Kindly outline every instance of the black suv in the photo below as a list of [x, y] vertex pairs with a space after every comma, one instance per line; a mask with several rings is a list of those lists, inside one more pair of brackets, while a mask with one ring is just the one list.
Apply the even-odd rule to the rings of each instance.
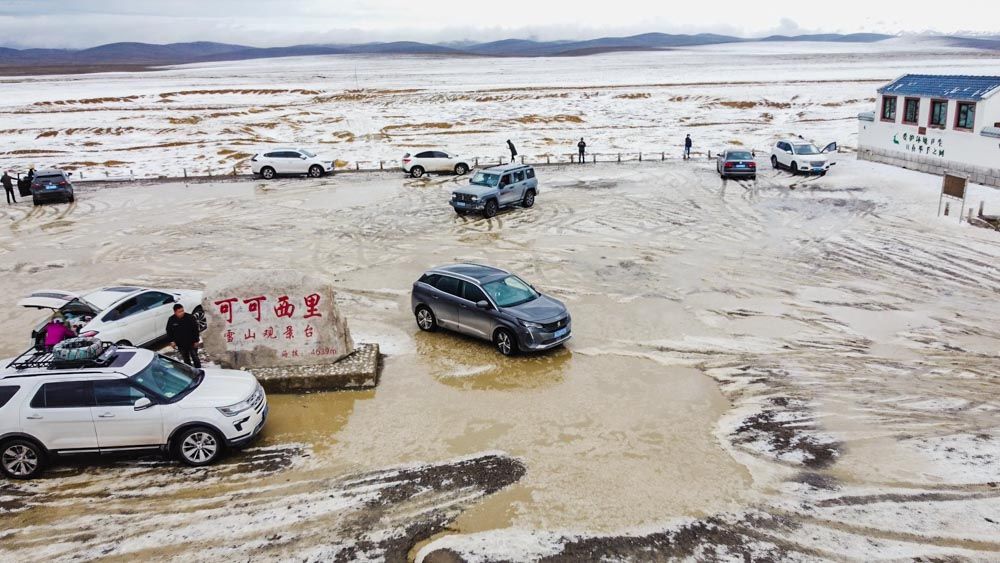
[[66, 173], [60, 170], [45, 170], [38, 173], [32, 181], [31, 188], [32, 201], [35, 206], [45, 202], [54, 201], [73, 202], [75, 199], [74, 192], [74, 188], [69, 178], [70, 173]]

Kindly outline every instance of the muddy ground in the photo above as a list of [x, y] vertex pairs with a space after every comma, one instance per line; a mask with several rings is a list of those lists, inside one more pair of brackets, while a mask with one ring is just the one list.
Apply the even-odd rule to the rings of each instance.
[[[334, 278], [356, 341], [378, 341], [387, 357], [379, 389], [365, 392], [272, 397], [272, 415], [260, 444], [212, 469], [194, 471], [155, 459], [84, 460], [54, 469], [45, 480], [0, 485], [1, 555], [19, 560], [157, 557], [329, 560], [361, 558], [448, 560], [758, 558], [813, 560], [924, 558], [992, 559], [1000, 549], [1000, 511], [997, 294], [1000, 289], [996, 233], [935, 216], [937, 179], [847, 159], [825, 178], [799, 178], [765, 169], [757, 182], [719, 180], [709, 162], [545, 168], [539, 171], [543, 189], [535, 209], [513, 209], [491, 220], [456, 216], [446, 204], [450, 189], [465, 179], [439, 176], [414, 181], [390, 174], [263, 182], [90, 188], [79, 191], [76, 204], [0, 209], [0, 294], [6, 295], [0, 353], [20, 351], [38, 314], [13, 307], [19, 296], [39, 287], [79, 289], [115, 282], [196, 288], [221, 268], [295, 267]], [[504, 359], [487, 344], [443, 333], [420, 334], [408, 309], [408, 287], [429, 266], [468, 260], [506, 266], [569, 304], [576, 336], [567, 347], [543, 355]]]

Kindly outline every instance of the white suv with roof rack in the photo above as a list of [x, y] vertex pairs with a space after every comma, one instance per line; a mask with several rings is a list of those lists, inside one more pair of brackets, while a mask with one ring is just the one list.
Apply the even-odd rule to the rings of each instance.
[[[80, 336], [95, 337], [107, 342], [128, 346], [153, 346], [166, 341], [166, 325], [175, 304], [180, 304], [195, 317], [202, 332], [206, 327], [206, 317], [201, 305], [203, 295], [201, 291], [169, 289], [155, 289], [131, 286], [113, 286], [82, 293], [77, 293], [60, 290], [37, 290], [17, 304], [23, 307], [50, 310], [61, 315]], [[33, 330], [32, 339], [40, 350], [44, 345], [46, 319]]]
[[[118, 347], [93, 341], [93, 352], [84, 359], [65, 360], [61, 354], [31, 350], [0, 365], [0, 472], [9, 478], [26, 479], [38, 476], [50, 460], [55, 456], [152, 450], [165, 452], [192, 466], [205, 466], [217, 460], [226, 449], [244, 446], [260, 435], [269, 410], [264, 390], [250, 372], [215, 369], [198, 370], [148, 350]], [[87, 345], [86, 338], [77, 343]]]

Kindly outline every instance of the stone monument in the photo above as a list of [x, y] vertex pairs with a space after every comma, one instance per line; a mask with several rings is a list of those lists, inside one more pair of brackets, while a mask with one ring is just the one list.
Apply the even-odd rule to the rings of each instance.
[[206, 289], [202, 306], [207, 315], [208, 328], [202, 335], [206, 355], [226, 369], [250, 369], [270, 392], [351, 389], [370, 387], [377, 383], [378, 347], [366, 344], [356, 352], [346, 320], [339, 312], [332, 284], [316, 276], [288, 270], [231, 271], [211, 280]]

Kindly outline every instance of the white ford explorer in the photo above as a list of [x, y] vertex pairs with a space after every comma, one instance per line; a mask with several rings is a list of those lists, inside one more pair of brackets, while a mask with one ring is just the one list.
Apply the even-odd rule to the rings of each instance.
[[87, 360], [60, 360], [50, 352], [31, 350], [0, 365], [0, 471], [9, 478], [26, 479], [37, 477], [52, 458], [65, 455], [160, 450], [191, 466], [204, 466], [216, 461], [226, 449], [240, 447], [252, 441], [262, 430], [269, 410], [264, 390], [250, 372], [214, 369], [198, 370], [146, 349], [118, 347], [103, 342]]

